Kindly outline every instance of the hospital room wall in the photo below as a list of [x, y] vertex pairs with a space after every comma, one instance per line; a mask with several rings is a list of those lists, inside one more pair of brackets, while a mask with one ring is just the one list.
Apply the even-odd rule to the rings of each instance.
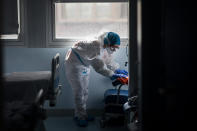
[[[73, 99], [72, 90], [68, 83], [64, 73], [65, 71], [63, 63], [64, 61], [65, 55], [67, 51], [70, 47], [62, 48], [24, 48], [8, 47], [4, 47], [3, 54], [3, 68], [4, 66], [3, 72], [6, 73], [16, 72], [37, 71], [41, 71], [50, 70], [51, 68], [51, 60], [53, 56], [57, 53], [60, 53], [60, 61], [61, 65], [60, 74], [60, 82], [62, 85], [62, 93], [58, 98], [56, 107], [51, 108], [54, 109], [72, 109], [74, 105], [73, 104]], [[91, 109], [99, 109], [103, 108], [103, 99], [105, 89], [114, 88], [111, 83], [111, 80], [97, 73], [93, 70], [91, 70], [89, 87], [89, 91], [88, 108]], [[129, 60], [128, 59], [126, 53], [126, 48], [122, 47], [113, 55], [115, 55], [114, 60], [119, 63], [121, 68], [124, 69], [128, 70], [128, 66], [125, 66], [125, 62]], [[49, 108], [48, 103], [49, 102], [45, 102], [45, 107]], [[125, 89], [128, 87], [124, 87]]]

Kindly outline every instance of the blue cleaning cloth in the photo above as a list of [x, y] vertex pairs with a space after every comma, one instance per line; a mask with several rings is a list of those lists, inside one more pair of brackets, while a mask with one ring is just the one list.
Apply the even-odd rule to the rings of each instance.
[[121, 77], [127, 78], [129, 76], [122, 74], [114, 74], [113, 76], [112, 74], [111, 80], [114, 80], [118, 78], [123, 78]]
[[125, 70], [118, 69], [114, 71], [116, 72], [114, 73], [119, 74], [123, 74], [128, 76], [128, 72]]

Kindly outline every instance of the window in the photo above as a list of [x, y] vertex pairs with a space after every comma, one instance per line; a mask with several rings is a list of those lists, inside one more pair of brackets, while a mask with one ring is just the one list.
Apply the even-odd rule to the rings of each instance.
[[0, 32], [0, 39], [18, 39], [18, 37], [20, 33], [20, 7], [19, 0], [13, 0], [15, 1], [9, 0], [2, 0], [1, 3], [2, 5], [3, 3], [3, 8], [1, 8], [1, 11], [0, 15], [2, 22], [2, 28]]
[[126, 38], [128, 33], [128, 29], [127, 8], [127, 3], [55, 3], [55, 38], [58, 39], [66, 38], [70, 38], [74, 39], [81, 38], [91, 35], [97, 35], [94, 33], [97, 33], [103, 30], [107, 30], [117, 32], [122, 38]]
[[64, 42], [64, 45], [66, 44], [65, 42], [76, 41], [74, 40], [83, 39], [89, 37], [97, 36], [100, 32], [107, 31], [111, 31], [115, 32], [119, 34], [121, 38], [121, 40], [126, 39], [128, 39], [129, 23], [128, 19], [129, 6], [128, 1], [123, 0], [123, 1], [119, 0], [119, 1], [108, 2], [104, 1], [101, 2], [93, 0], [93, 2], [88, 2], [81, 0], [83, 2], [73, 2], [65, 0], [61, 2], [61, 0], [58, 1], [53, 3], [52, 6], [52, 27], [50, 31], [48, 32], [52, 32], [48, 37], [50, 38], [52, 35], [52, 39], [51, 44], [55, 43], [54, 45], [58, 43], [59, 42]]

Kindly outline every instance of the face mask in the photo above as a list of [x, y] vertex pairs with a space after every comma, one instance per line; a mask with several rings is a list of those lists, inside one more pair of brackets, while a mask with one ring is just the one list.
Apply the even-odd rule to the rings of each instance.
[[106, 49], [108, 53], [109, 54], [113, 54], [114, 51], [109, 48], [106, 48]]

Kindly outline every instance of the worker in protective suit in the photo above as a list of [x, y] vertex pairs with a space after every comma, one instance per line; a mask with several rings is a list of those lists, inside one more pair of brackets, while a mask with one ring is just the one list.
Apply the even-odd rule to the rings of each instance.
[[75, 116], [74, 118], [79, 126], [86, 126], [88, 125], [88, 121], [94, 120], [94, 118], [87, 115], [86, 110], [86, 102], [88, 98], [88, 86], [89, 82], [90, 66], [92, 66], [95, 71], [103, 75], [104, 76], [111, 78], [112, 80], [117, 78], [118, 77], [124, 77], [123, 73], [126, 71], [118, 69], [120, 65], [112, 61], [112, 54], [119, 48], [120, 44], [120, 38], [118, 34], [113, 32], [106, 32], [102, 34], [97, 38], [98, 39], [87, 41], [80, 41], [74, 44], [71, 49], [67, 52], [65, 60], [65, 66], [66, 76], [69, 82], [69, 83], [73, 90], [74, 95], [75, 107]]

